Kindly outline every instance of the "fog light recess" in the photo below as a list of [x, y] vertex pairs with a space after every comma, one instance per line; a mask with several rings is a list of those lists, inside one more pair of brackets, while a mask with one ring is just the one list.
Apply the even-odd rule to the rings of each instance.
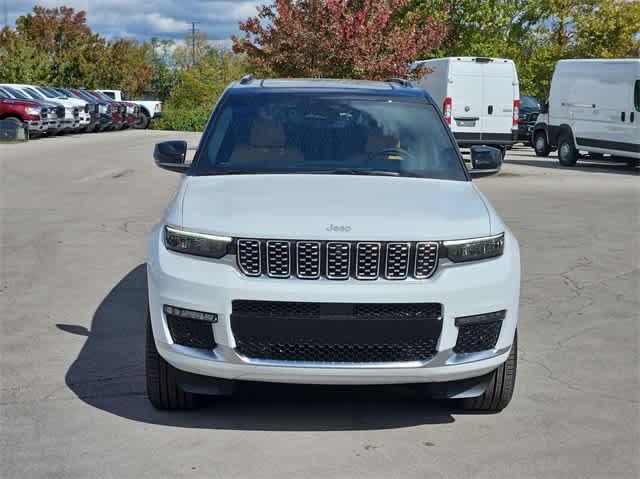
[[175, 344], [201, 349], [213, 349], [216, 345], [214, 338], [212, 325], [218, 321], [218, 316], [214, 313], [195, 311], [168, 305], [164, 305], [163, 310], [172, 339]]

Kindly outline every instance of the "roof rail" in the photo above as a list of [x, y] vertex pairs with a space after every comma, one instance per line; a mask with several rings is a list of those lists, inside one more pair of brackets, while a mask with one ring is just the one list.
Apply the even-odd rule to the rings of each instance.
[[242, 85], [248, 84], [249, 83], [255, 79], [256, 78], [252, 75], [250, 74], [242, 77], [239, 82]]
[[400, 78], [386, 78], [385, 77], [384, 82], [399, 84], [398, 85], [409, 88], [413, 87], [412, 83], [409, 80]]

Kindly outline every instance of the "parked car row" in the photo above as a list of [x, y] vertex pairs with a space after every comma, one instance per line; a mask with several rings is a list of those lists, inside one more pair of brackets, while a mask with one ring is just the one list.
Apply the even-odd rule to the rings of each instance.
[[[160, 116], [162, 108], [162, 102], [146, 102], [142, 105], [135, 102], [122, 100], [121, 92], [117, 90], [109, 90], [108, 92], [117, 92], [117, 99], [102, 91], [76, 88], [49, 87], [23, 84], [0, 84], [0, 120], [8, 120], [27, 127], [31, 136], [54, 135], [61, 133], [92, 132], [124, 129], [125, 128], [147, 128], [151, 119]], [[152, 114], [147, 110], [152, 107]]]

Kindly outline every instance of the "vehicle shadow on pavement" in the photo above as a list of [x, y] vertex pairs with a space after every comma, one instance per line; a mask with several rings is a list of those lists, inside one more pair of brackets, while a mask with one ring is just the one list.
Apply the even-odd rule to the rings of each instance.
[[515, 157], [517, 159], [512, 158], [503, 160], [505, 164], [520, 165], [549, 169], [554, 169], [578, 171], [606, 173], [633, 176], [638, 176], [640, 172], [638, 168], [630, 166], [625, 163], [615, 162], [595, 162], [595, 160], [580, 160], [575, 166], [567, 167], [560, 164], [556, 158], [522, 159]]
[[88, 404], [109, 413], [136, 421], [154, 424], [183, 427], [240, 430], [310, 431], [331, 430], [365, 430], [410, 427], [418, 425], [450, 423], [454, 421], [446, 404], [425, 399], [409, 387], [343, 387], [254, 383], [245, 385], [232, 396], [207, 398], [202, 408], [186, 412], [171, 412], [155, 410], [148, 401], [145, 392], [144, 349], [147, 294], [146, 265], [142, 264], [133, 269], [104, 298], [93, 316], [91, 331], [77, 325], [57, 324], [59, 330], [88, 337], [85, 344], [66, 374], [66, 384], [77, 397]]

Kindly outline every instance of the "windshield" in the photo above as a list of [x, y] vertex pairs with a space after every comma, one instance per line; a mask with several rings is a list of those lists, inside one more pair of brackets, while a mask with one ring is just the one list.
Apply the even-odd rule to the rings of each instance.
[[93, 97], [84, 91], [82, 90], [72, 90], [71, 92], [73, 93], [76, 98], [87, 100], [87, 101], [95, 103], [97, 102], [97, 98]]
[[536, 98], [531, 96], [522, 96], [521, 99], [521, 106], [522, 108], [531, 109], [540, 109], [540, 105]]
[[44, 100], [45, 98], [44, 96], [35, 90], [34, 89], [25, 87], [24, 89], [23, 87], [23, 91], [32, 97], [32, 98], [40, 100]]
[[101, 92], [97, 91], [92, 91], [92, 94], [100, 99], [104, 101], [111, 102], [114, 100], [110, 97]]
[[3, 87], [7, 92], [15, 98], [20, 99], [32, 99], [24, 93], [15, 88], [14, 88], [6, 86], [4, 87]]
[[206, 137], [204, 148], [192, 170], [193, 175], [265, 173], [303, 173], [360, 174], [422, 177], [465, 181], [467, 179], [463, 165], [441, 119], [433, 107], [426, 102], [379, 99], [356, 99], [292, 93], [286, 93], [231, 96], [217, 113], [213, 128]]
[[36, 87], [37, 91], [41, 93], [43, 95], [48, 98], [57, 98], [59, 95], [56, 93], [49, 90], [44, 87]]

